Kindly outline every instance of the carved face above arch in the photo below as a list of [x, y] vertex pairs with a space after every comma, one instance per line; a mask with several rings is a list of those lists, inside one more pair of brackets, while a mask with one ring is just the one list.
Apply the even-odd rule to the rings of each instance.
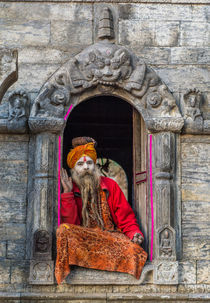
[[33, 130], [34, 118], [49, 120], [62, 119], [65, 115], [65, 110], [69, 107], [69, 103], [76, 104], [79, 98], [75, 97], [98, 89], [98, 94], [109, 93], [117, 96], [121, 93], [120, 97], [124, 94], [126, 99], [140, 112], [146, 124], [147, 128], [151, 131], [159, 131], [168, 130], [180, 132], [183, 126], [184, 121], [180, 113], [173, 96], [165, 85], [154, 71], [145, 64], [143, 60], [137, 57], [129, 50], [122, 46], [117, 45], [106, 40], [104, 40], [88, 47], [67, 62], [51, 76], [51, 78], [44, 84], [37, 97], [33, 105], [30, 117], [29, 124]]

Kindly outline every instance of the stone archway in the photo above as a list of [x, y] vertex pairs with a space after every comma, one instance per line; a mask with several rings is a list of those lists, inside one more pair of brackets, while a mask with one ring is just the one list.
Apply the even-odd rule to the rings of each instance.
[[[57, 151], [58, 136], [62, 134], [65, 124], [64, 118], [70, 105], [76, 105], [88, 98], [108, 94], [124, 99], [132, 105], [141, 115], [145, 123], [148, 132], [153, 135], [153, 148], [151, 152], [154, 168], [153, 177], [150, 181], [150, 189], [152, 184], [155, 192], [154, 226], [154, 248], [152, 268], [155, 272], [154, 283], [161, 284], [177, 284], [177, 274], [176, 249], [180, 244], [174, 240], [178, 238], [179, 228], [179, 219], [176, 227], [175, 220], [177, 206], [175, 202], [176, 192], [176, 184], [175, 175], [176, 171], [175, 158], [176, 133], [180, 132], [185, 122], [180, 113], [173, 96], [166, 86], [152, 69], [147, 66], [144, 62], [129, 50], [124, 47], [113, 43], [113, 32], [106, 22], [106, 26], [100, 25], [100, 33], [98, 37], [100, 41], [88, 47], [58, 69], [42, 87], [33, 105], [29, 119], [29, 125], [31, 132], [35, 134], [34, 169], [33, 193], [29, 203], [32, 209], [30, 213], [31, 225], [28, 229], [28, 247], [31, 251], [30, 284], [53, 284], [53, 271], [52, 248], [37, 257], [36, 253], [36, 242], [32, 250], [32, 235], [39, 229], [47, 231], [51, 237], [53, 229], [52, 213], [57, 201], [57, 168], [58, 164]], [[170, 230], [170, 247], [166, 247], [171, 254], [162, 256], [160, 247], [165, 243], [163, 230]], [[33, 278], [41, 276], [37, 273], [42, 263], [48, 266], [51, 270], [51, 274], [46, 278]], [[111, 25], [111, 13], [109, 9], [105, 8], [102, 14]], [[151, 270], [151, 265], [145, 267], [145, 271]], [[152, 192], [147, 190], [150, 198]]]

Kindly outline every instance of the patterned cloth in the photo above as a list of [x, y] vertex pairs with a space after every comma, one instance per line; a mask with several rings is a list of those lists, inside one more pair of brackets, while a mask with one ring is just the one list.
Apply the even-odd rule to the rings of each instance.
[[90, 218], [89, 226], [85, 227], [71, 224], [61, 224], [57, 231], [57, 257], [55, 271], [56, 279], [59, 285], [70, 272], [70, 265], [75, 265], [83, 267], [95, 269], [128, 273], [139, 279], [141, 274], [142, 269], [147, 259], [147, 253], [139, 245], [134, 243], [118, 229], [116, 229], [113, 223], [106, 198], [106, 194], [101, 190], [100, 194], [101, 198], [100, 205], [99, 205], [104, 223], [104, 230], [99, 228], [89, 206]]

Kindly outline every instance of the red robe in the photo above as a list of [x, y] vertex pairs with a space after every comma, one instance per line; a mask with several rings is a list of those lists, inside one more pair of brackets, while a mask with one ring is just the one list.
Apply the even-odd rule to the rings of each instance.
[[[102, 189], [106, 192], [108, 196], [107, 200], [110, 210], [111, 215], [116, 226], [127, 236], [132, 240], [135, 233], [139, 233], [143, 236], [142, 232], [141, 232], [133, 211], [130, 205], [127, 201], [122, 191], [118, 185], [115, 181], [109, 178], [102, 176], [100, 185]], [[63, 193], [61, 196], [61, 223], [66, 223], [78, 225], [81, 225], [82, 221], [82, 202], [79, 189], [73, 181], [73, 188], [72, 192], [68, 193]]]

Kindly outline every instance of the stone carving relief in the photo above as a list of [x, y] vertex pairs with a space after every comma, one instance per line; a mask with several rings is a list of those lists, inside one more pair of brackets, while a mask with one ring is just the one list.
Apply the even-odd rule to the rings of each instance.
[[202, 95], [199, 90], [195, 89], [189, 89], [183, 96], [183, 104], [184, 106], [183, 113], [185, 121], [184, 131], [192, 133], [201, 132], [203, 129], [203, 118], [200, 110], [200, 106], [202, 98]]
[[[184, 122], [173, 96], [155, 72], [145, 64], [143, 60], [137, 57], [130, 51], [124, 47], [108, 41], [113, 38], [113, 18], [109, 9], [105, 7], [102, 12], [99, 22], [98, 31], [98, 38], [100, 41], [88, 47], [64, 64], [60, 69], [55, 72], [42, 88], [34, 103], [31, 114], [30, 120], [35, 117], [44, 119], [53, 118], [60, 118], [64, 117], [64, 107], [71, 101], [76, 102], [74, 96], [87, 92], [92, 89], [98, 88], [99, 92], [111, 94], [117, 94], [117, 90], [121, 90], [132, 95], [131, 100], [135, 100], [135, 105], [141, 113], [149, 129], [154, 131], [167, 130], [168, 129], [179, 132], [183, 126]], [[159, 126], [161, 120], [162, 126]]]
[[99, 21], [98, 34], [98, 38], [101, 39], [107, 38], [110, 39], [114, 38], [114, 26], [113, 17], [111, 12], [109, 8], [105, 7], [104, 8], [101, 13], [101, 15]]
[[31, 261], [31, 267], [29, 281], [32, 284], [53, 284], [54, 282], [54, 261], [33, 261], [35, 260]]
[[163, 262], [158, 262], [155, 267], [154, 276], [154, 283], [157, 284], [178, 284], [178, 262], [161, 261]]
[[29, 98], [26, 92], [22, 90], [17, 90], [19, 91], [14, 91], [9, 97], [8, 102], [9, 100], [9, 114], [7, 124], [7, 128], [9, 132], [15, 132], [24, 133], [27, 129], [27, 124], [28, 108]]
[[64, 87], [62, 87], [58, 85], [54, 86], [55, 85], [49, 85], [45, 84], [43, 88], [42, 94], [40, 95], [39, 99], [35, 101], [35, 105], [32, 110], [31, 115], [44, 118], [51, 117], [63, 118], [64, 114], [64, 109], [65, 105], [67, 105], [69, 101], [69, 91]]
[[35, 259], [39, 259], [43, 260], [47, 258], [49, 259], [49, 256], [51, 256], [52, 240], [52, 238], [50, 234], [45, 230], [37, 230], [34, 234], [33, 253], [33, 258]]
[[158, 258], [161, 259], [166, 260], [166, 259], [170, 260], [174, 260], [176, 259], [175, 248], [175, 232], [173, 228], [169, 226], [162, 228], [158, 231], [158, 240], [159, 254]]

